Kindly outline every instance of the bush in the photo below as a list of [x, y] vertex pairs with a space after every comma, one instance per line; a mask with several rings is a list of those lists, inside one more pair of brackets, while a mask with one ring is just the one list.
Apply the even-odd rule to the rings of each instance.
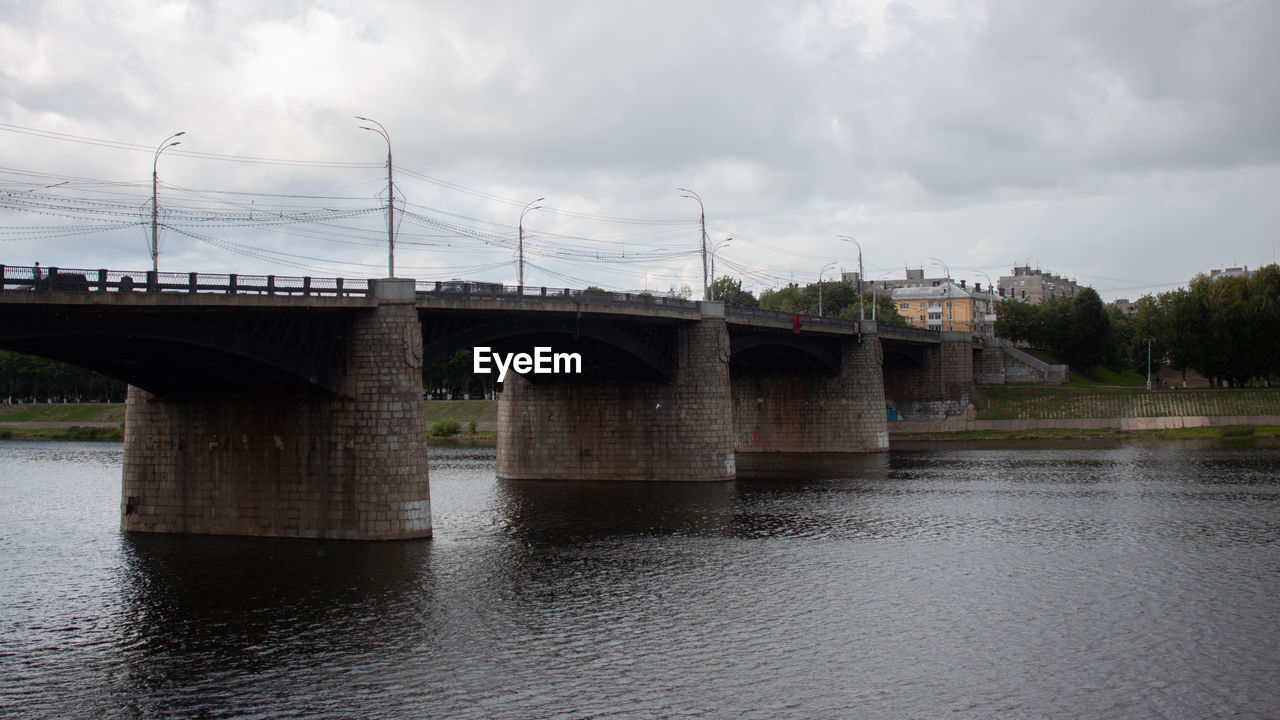
[[1252, 426], [1227, 426], [1220, 428], [1219, 433], [1220, 437], [1228, 439], [1241, 439], [1254, 437], [1256, 432], [1256, 428]]
[[446, 418], [433, 423], [428, 433], [434, 437], [446, 437], [456, 435], [461, 431], [461, 423], [456, 418]]
[[71, 426], [61, 433], [63, 438], [69, 440], [94, 441], [121, 441], [124, 433], [118, 428], [87, 427], [77, 426]]

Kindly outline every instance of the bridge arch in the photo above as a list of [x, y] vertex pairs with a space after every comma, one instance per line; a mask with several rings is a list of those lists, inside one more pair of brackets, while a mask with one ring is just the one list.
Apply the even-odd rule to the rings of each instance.
[[0, 347], [74, 364], [126, 382], [159, 396], [173, 397], [222, 392], [270, 390], [340, 392], [344, 373], [348, 316], [338, 312], [296, 312], [206, 309], [154, 312], [138, 307], [87, 308], [82, 306], [25, 306], [18, 313], [5, 313], [0, 330]]
[[[655, 322], [652, 318], [642, 321], [627, 318], [551, 313], [478, 312], [462, 313], [434, 310], [420, 310], [423, 333], [423, 350], [424, 362], [462, 350], [486, 345], [495, 353], [531, 353], [536, 346], [549, 347], [556, 352], [578, 352], [583, 358], [582, 379], [624, 378], [636, 380], [670, 380], [676, 373], [679, 321]], [[526, 379], [538, 383], [544, 376], [527, 375]]]

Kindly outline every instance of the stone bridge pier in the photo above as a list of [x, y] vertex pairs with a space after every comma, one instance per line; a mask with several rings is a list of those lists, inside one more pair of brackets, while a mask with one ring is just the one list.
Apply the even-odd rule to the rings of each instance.
[[497, 476], [506, 479], [624, 480], [671, 481], [724, 481], [736, 477], [729, 384], [729, 341], [722, 303], [702, 303], [702, 319], [678, 327], [674, 376], [669, 380], [612, 379], [592, 381], [567, 375], [534, 381], [509, 374], [499, 398]]
[[845, 464], [850, 453], [871, 453], [889, 450], [883, 388], [881, 378], [883, 357], [880, 340], [874, 331], [839, 339], [839, 372], [834, 374], [803, 373], [774, 375], [735, 374], [732, 384], [735, 447], [740, 477], [783, 475]]
[[974, 384], [973, 341], [969, 333], [942, 331], [940, 343], [928, 346], [916, 346], [913, 357], [899, 356], [886, 358], [883, 383], [886, 402], [902, 420], [931, 419], [963, 415], [969, 410]]
[[421, 381], [421, 336], [412, 280], [380, 280], [376, 285], [377, 306], [350, 314], [344, 334], [347, 348], [346, 373], [339, 392], [286, 390], [230, 393], [197, 389], [180, 397], [157, 396], [130, 385], [126, 413], [121, 528], [132, 531], [353, 539], [405, 539], [431, 536], [426, 437]]

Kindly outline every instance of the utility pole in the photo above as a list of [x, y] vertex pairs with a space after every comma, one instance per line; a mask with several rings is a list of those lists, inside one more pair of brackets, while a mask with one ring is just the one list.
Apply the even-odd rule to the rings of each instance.
[[703, 300], [709, 300], [708, 269], [707, 237], [705, 223], [705, 210], [703, 202], [696, 192], [685, 188], [676, 188], [678, 190], [689, 194], [681, 196], [688, 197], [697, 201], [700, 207], [701, 246], [701, 254], [703, 269]]
[[185, 131], [180, 131], [165, 139], [156, 149], [153, 159], [153, 191], [152, 214], [151, 253], [153, 261], [153, 270], [156, 274], [158, 283], [158, 206], [157, 202], [158, 176], [158, 157], [166, 149], [182, 143], [173, 139], [185, 135]]
[[394, 189], [392, 173], [392, 149], [389, 134], [381, 124], [367, 117], [355, 116], [359, 120], [372, 123], [378, 127], [359, 126], [360, 128], [381, 134], [387, 145], [387, 181], [388, 203], [387, 223], [388, 235], [388, 278], [394, 278]]
[[523, 237], [524, 239], [523, 222], [524, 215], [531, 210], [541, 209], [541, 205], [534, 206], [534, 204], [545, 200], [544, 196], [528, 203], [521, 211], [519, 223], [518, 268], [518, 287], [524, 288], [524, 274], [523, 270], [524, 266]]

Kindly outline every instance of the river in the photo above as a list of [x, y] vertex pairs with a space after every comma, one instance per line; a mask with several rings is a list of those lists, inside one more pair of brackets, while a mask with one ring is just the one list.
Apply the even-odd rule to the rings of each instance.
[[858, 458], [830, 477], [717, 484], [498, 482], [492, 449], [432, 448], [431, 485], [435, 538], [427, 541], [376, 543], [121, 534], [119, 528], [120, 444], [0, 441], [0, 703], [0, 717], [29, 718], [1140, 718], [1279, 717], [1280, 708], [1280, 448], [1170, 444], [1066, 444], [1042, 447], [940, 446]]

